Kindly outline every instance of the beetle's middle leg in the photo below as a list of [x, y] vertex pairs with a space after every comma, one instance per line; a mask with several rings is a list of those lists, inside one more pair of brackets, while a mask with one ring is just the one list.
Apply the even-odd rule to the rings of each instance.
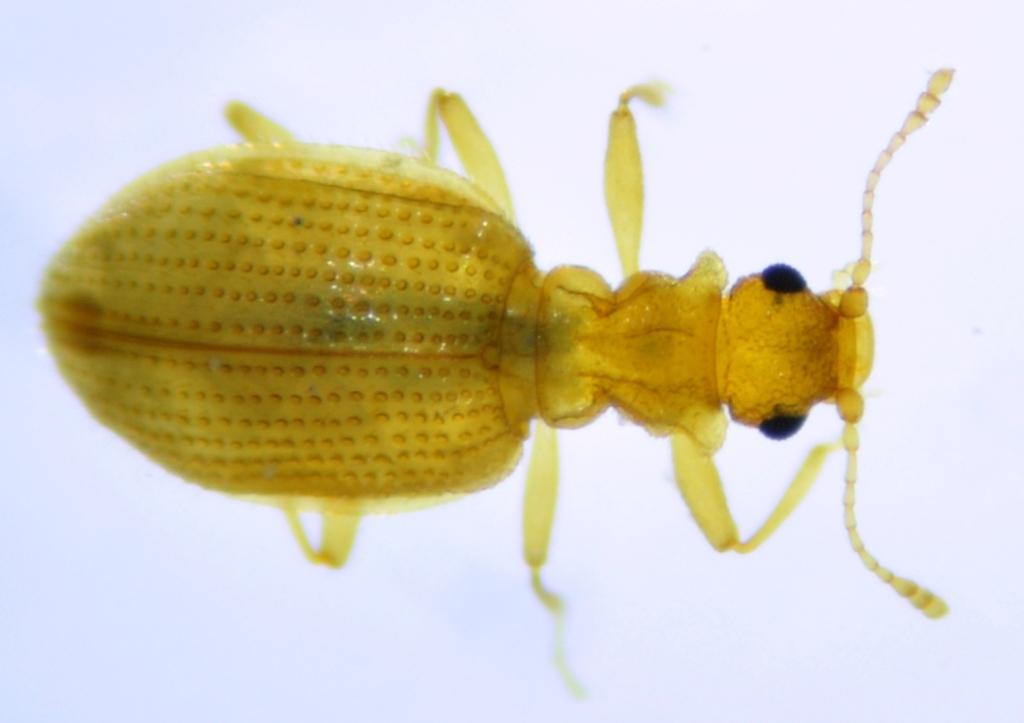
[[[555, 430], [538, 420], [534, 429], [534, 438], [527, 475], [523, 514], [524, 557], [531, 570], [531, 587], [538, 598], [555, 618], [556, 630], [554, 661], [571, 692], [580, 696], [583, 690], [571, 673], [565, 660], [563, 639], [564, 605], [560, 597], [545, 587], [541, 579], [541, 570], [546, 561], [557, 499], [558, 471], [557, 437]], [[491, 143], [461, 96], [442, 89], [435, 89], [429, 98], [424, 131], [424, 153], [429, 161], [436, 163], [440, 140], [438, 119], [442, 122], [466, 172], [504, 211], [510, 220], [514, 221], [514, 209], [501, 163]]]
[[541, 579], [541, 569], [546, 562], [557, 499], [558, 477], [558, 455], [556, 431], [540, 420], [535, 423], [533, 445], [527, 476], [523, 512], [524, 558], [530, 568], [532, 590], [556, 620], [554, 662], [570, 691], [578, 697], [583, 695], [582, 687], [571, 672], [566, 661], [564, 647], [564, 603], [560, 597], [545, 587]]
[[514, 220], [514, 210], [504, 172], [493, 146], [465, 102], [460, 95], [438, 88], [433, 91], [429, 99], [424, 128], [424, 153], [429, 161], [436, 164], [440, 141], [438, 118], [444, 124], [459, 159], [468, 176], [479, 186], [503, 209], [510, 220]]
[[293, 534], [307, 559], [314, 563], [336, 568], [340, 568], [346, 563], [353, 544], [359, 521], [359, 516], [327, 512], [322, 513], [322, 522], [321, 537], [319, 549], [315, 549], [310, 542], [301, 521], [298, 512], [292, 509], [285, 509], [284, 511]]
[[604, 172], [606, 206], [618, 249], [623, 274], [626, 278], [637, 272], [642, 228], [644, 197], [642, 162], [637, 135], [635, 119], [629, 107], [630, 100], [637, 98], [656, 106], [663, 104], [666, 87], [658, 84], [642, 84], [631, 87], [622, 93], [617, 107], [611, 114]]

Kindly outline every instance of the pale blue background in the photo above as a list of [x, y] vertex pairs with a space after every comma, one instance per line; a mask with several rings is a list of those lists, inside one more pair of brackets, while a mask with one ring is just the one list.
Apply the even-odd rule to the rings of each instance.
[[[939, 721], [1024, 720], [1020, 675], [1024, 650], [1021, 522], [1024, 517], [1021, 433], [1024, 69], [1018, 2], [769, 2], [661, 3], [264, 3], [233, 3], [31, 2], [5, 5], [0, 30], [0, 300], [6, 333], [0, 357], [0, 443], [3, 513], [0, 529], [0, 718], [4, 721]], [[551, 625], [529, 592], [518, 537], [522, 471], [492, 491], [452, 506], [365, 523], [349, 570], [336, 574], [304, 564], [278, 514], [181, 484], [93, 422], [61, 381], [43, 347], [32, 302], [45, 260], [106, 197], [139, 173], [184, 152], [234, 140], [219, 114], [226, 99], [244, 98], [306, 139], [389, 148], [419, 131], [426, 93], [440, 83], [464, 92], [505, 161], [520, 219], [542, 266], [584, 262], [617, 282], [617, 263], [602, 203], [601, 171], [607, 115], [623, 86], [657, 76], [676, 88], [665, 112], [638, 112], [650, 194], [642, 266], [683, 273], [704, 247], [719, 250], [734, 277], [782, 259], [798, 266], [816, 288], [857, 253], [860, 196], [866, 172], [935, 68], [956, 66], [957, 79], [934, 122], [908, 145], [879, 187], [876, 274], [872, 280], [879, 353], [865, 425], [859, 509], [864, 537], [884, 562], [944, 593], [953, 611], [942, 623], [925, 620], [862, 570], [847, 546], [841, 522], [841, 465], [838, 458], [779, 536], [754, 557], [718, 556], [705, 545], [671, 483], [667, 445], [609, 416], [587, 430], [563, 435], [564, 480], [548, 580], [569, 599], [568, 643], [571, 660], [592, 694], [583, 705], [569, 699], [548, 663]], [[808, 445], [839, 433], [834, 409], [824, 408], [790, 444], [772, 444], [745, 430], [732, 430], [722, 464], [737, 517], [747, 531], [759, 523]]]

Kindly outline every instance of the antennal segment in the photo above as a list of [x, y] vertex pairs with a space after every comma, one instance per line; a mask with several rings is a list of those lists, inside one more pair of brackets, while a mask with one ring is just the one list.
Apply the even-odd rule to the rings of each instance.
[[920, 95], [915, 107], [908, 115], [902, 126], [892, 137], [888, 145], [879, 155], [868, 176], [863, 196], [862, 219], [862, 246], [861, 257], [854, 265], [852, 271], [853, 287], [860, 287], [864, 285], [871, 271], [871, 255], [873, 244], [873, 206], [875, 198], [875, 191], [882, 172], [890, 162], [897, 151], [906, 141], [909, 135], [923, 126], [941, 102], [940, 98], [950, 85], [954, 74], [953, 69], [940, 69], [931, 76], [926, 91]]

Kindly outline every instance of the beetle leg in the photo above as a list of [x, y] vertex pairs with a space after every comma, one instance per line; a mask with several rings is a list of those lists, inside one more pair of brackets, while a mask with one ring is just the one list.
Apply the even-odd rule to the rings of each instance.
[[556, 504], [559, 472], [558, 467], [557, 437], [555, 430], [539, 420], [535, 425], [533, 446], [527, 475], [523, 514], [524, 558], [530, 568], [531, 586], [536, 596], [555, 619], [555, 639], [554, 662], [573, 695], [582, 696], [582, 687], [572, 674], [566, 661], [564, 647], [564, 604], [561, 598], [544, 586], [540, 574], [547, 557]]
[[440, 143], [438, 119], [443, 122], [460, 161], [468, 176], [488, 194], [503, 209], [510, 220], [514, 220], [514, 210], [504, 173], [494, 148], [465, 102], [460, 95], [438, 88], [433, 91], [428, 102], [424, 134], [424, 151], [429, 162], [436, 163]]
[[840, 448], [838, 444], [824, 444], [816, 446], [809, 452], [801, 467], [772, 512], [758, 530], [745, 541], [740, 541], [737, 527], [729, 509], [720, 478], [712, 458], [686, 435], [679, 434], [671, 437], [676, 482], [696, 522], [712, 547], [721, 552], [731, 550], [744, 553], [752, 552], [771, 536], [800, 503], [818, 476], [828, 454]]
[[336, 568], [342, 567], [346, 562], [353, 544], [359, 521], [359, 516], [326, 512], [322, 514], [322, 526], [320, 546], [319, 550], [314, 549], [307, 536], [298, 513], [290, 508], [284, 511], [291, 529], [304, 554], [310, 562]]
[[251, 143], [284, 143], [294, 140], [292, 134], [281, 126], [240, 101], [232, 101], [224, 108], [225, 117], [229, 123], [243, 139]]
[[627, 277], [637, 272], [642, 226], [644, 198], [642, 163], [634, 117], [629, 107], [630, 99], [639, 98], [652, 105], [659, 106], [664, 102], [666, 87], [656, 84], [644, 84], [631, 87], [622, 93], [617, 108], [611, 113], [604, 177], [606, 206], [616, 241], [623, 273]]

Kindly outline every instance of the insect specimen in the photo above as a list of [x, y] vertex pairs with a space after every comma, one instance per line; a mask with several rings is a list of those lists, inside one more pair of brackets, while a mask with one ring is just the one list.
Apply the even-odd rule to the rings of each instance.
[[[503, 172], [490, 142], [460, 96], [438, 90], [430, 97], [423, 156], [297, 142], [286, 130], [239, 102], [228, 105], [227, 118], [247, 142], [186, 155], [145, 175], [114, 196], [59, 252], [46, 273], [39, 303], [49, 344], [60, 370], [96, 418], [169, 470], [204, 487], [281, 507], [308, 558], [337, 567], [346, 562], [361, 515], [432, 505], [489, 487], [512, 472], [533, 423], [535, 434], [524, 508], [525, 554], [536, 593], [557, 615], [561, 602], [540, 583], [554, 514], [558, 471], [554, 428], [580, 428], [611, 407], [652, 433], [670, 437], [677, 484], [699, 527], [716, 550], [752, 551], [768, 538], [800, 502], [832, 447], [815, 447], [763, 527], [741, 542], [712, 459], [724, 440], [728, 416], [775, 439], [793, 435], [814, 403], [834, 403], [844, 424], [840, 445], [846, 452], [846, 524], [852, 545], [867, 567], [931, 618], [946, 612], [940, 597], [881, 566], [864, 548], [853, 511], [863, 384], [871, 369], [874, 345], [865, 285], [872, 268], [872, 204], [880, 174], [909, 134], [924, 124], [953, 78], [950, 70], [940, 70], [871, 170], [864, 195], [861, 253], [842, 288], [815, 295], [796, 270], [781, 264], [742, 278], [728, 292], [726, 270], [717, 255], [706, 251], [683, 277], [638, 270], [644, 187], [632, 99], [660, 103], [661, 89], [647, 84], [626, 90], [611, 117], [605, 171], [606, 200], [625, 278], [616, 289], [589, 269], [567, 265], [542, 273], [517, 225]], [[440, 123], [445, 126], [467, 175], [459, 176], [436, 165]], [[299, 511], [316, 511], [323, 516], [321, 540], [314, 546], [301, 526]]]

